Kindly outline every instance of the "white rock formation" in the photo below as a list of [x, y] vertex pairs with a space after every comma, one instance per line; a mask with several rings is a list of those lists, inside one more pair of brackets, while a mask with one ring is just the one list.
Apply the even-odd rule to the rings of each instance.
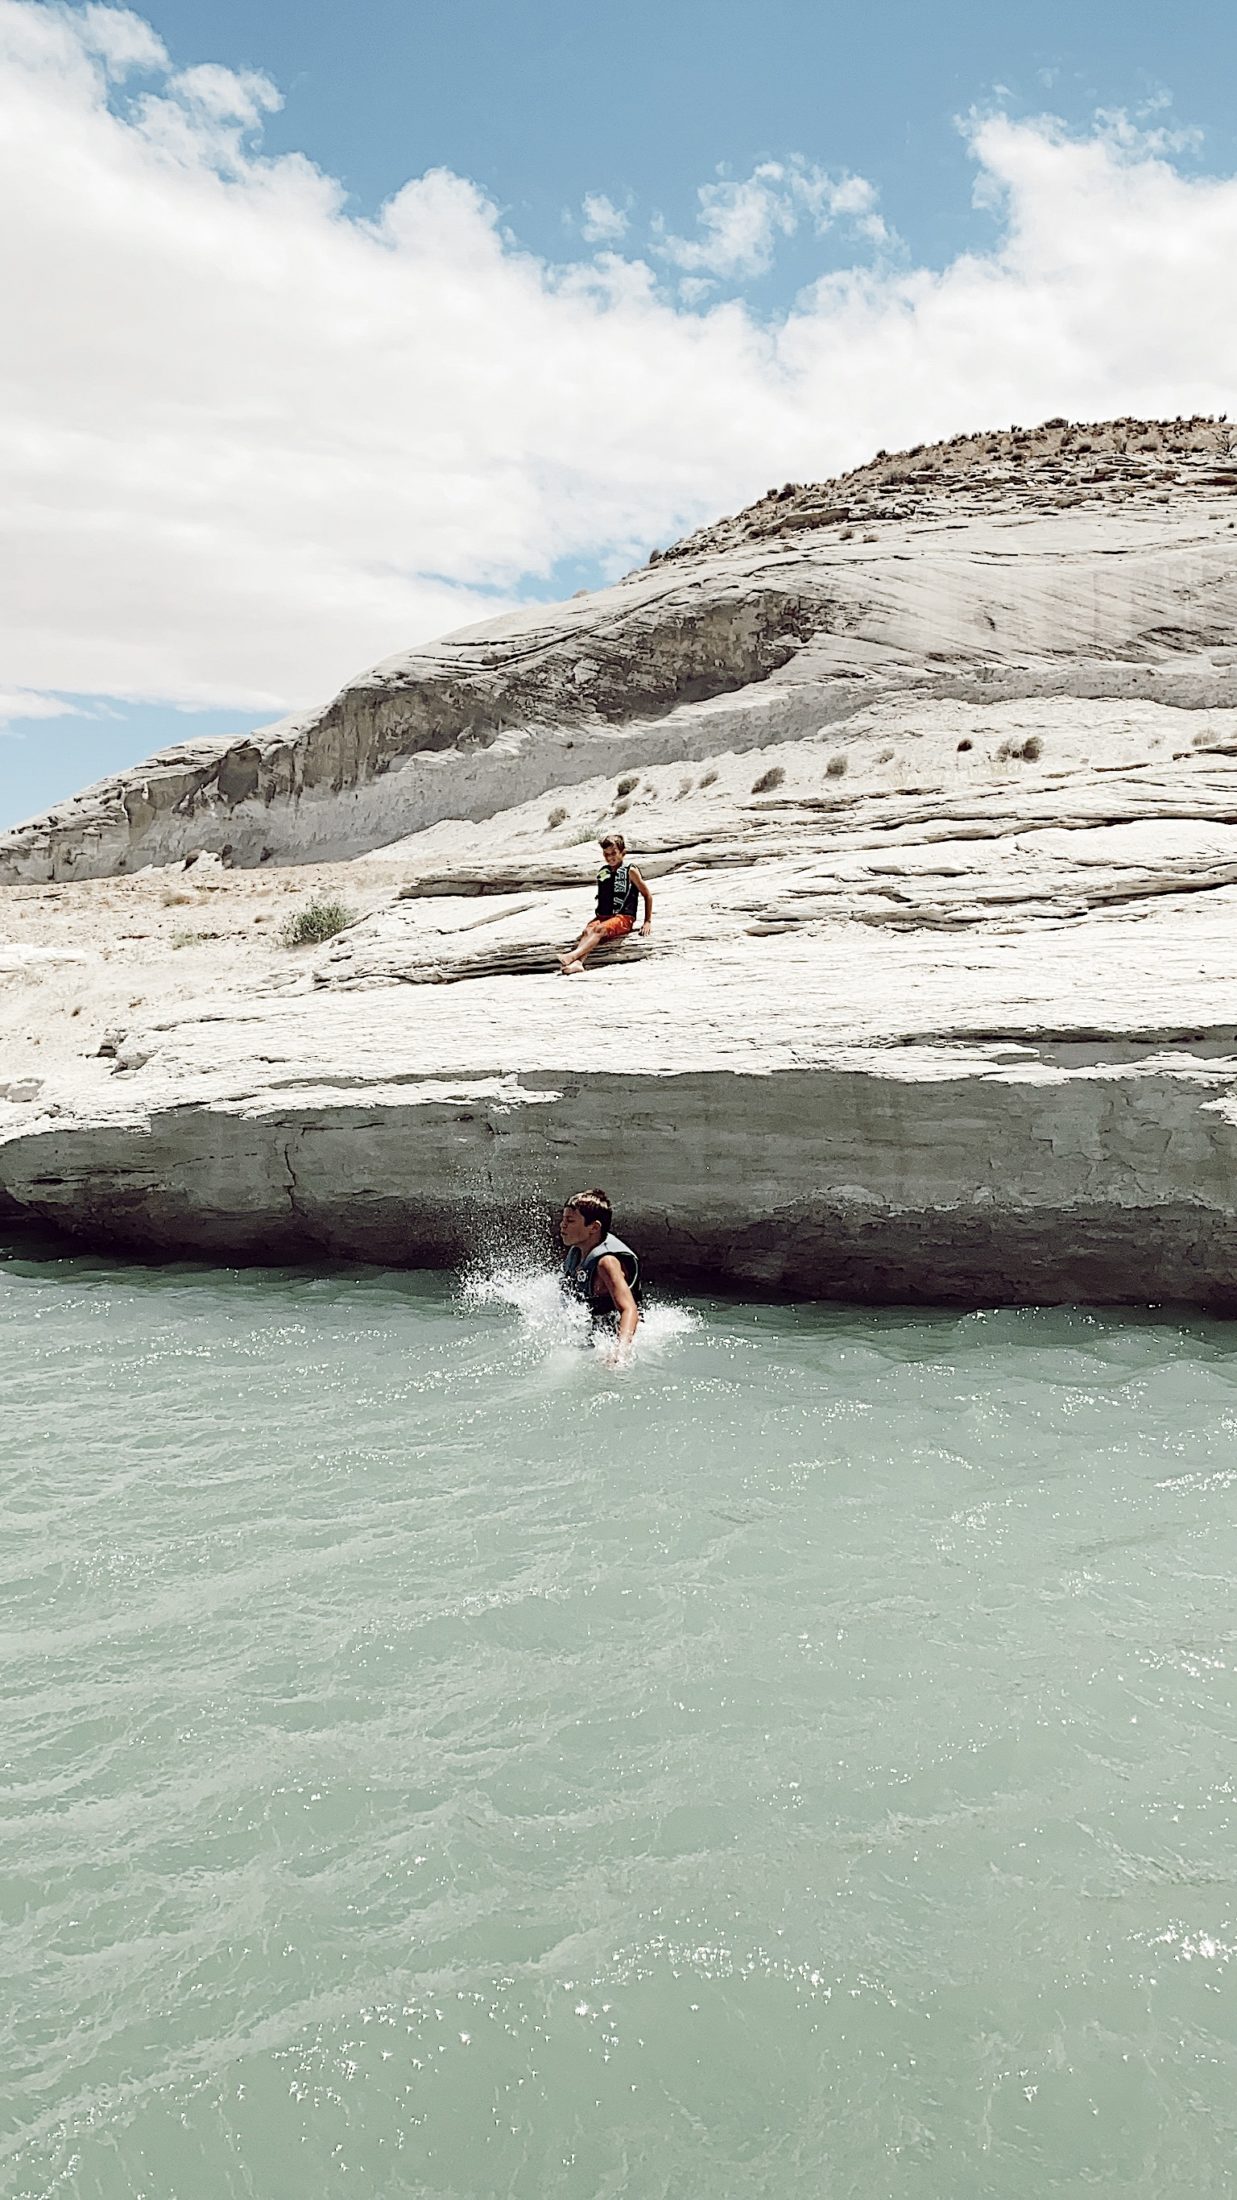
[[[316, 718], [147, 767], [8, 837], [0, 971], [0, 1216], [50, 1221], [99, 1241], [254, 1258], [459, 1259], [496, 1231], [526, 1240], [565, 1189], [606, 1182], [655, 1276], [801, 1293], [951, 1300], [1166, 1299], [1237, 1306], [1237, 484], [1223, 424], [1193, 422], [977, 440], [877, 466], [832, 489], [782, 493], [602, 594], [478, 630], [380, 668]], [[618, 818], [656, 892], [656, 930], [567, 982], [551, 959], [585, 914], [598, 827]], [[303, 888], [310, 857], [360, 917], [325, 948], [293, 955], [256, 930]], [[104, 875], [227, 845], [233, 867]]]

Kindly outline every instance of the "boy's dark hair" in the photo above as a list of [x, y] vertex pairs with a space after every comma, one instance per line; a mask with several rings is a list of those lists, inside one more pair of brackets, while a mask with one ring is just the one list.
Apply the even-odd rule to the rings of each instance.
[[613, 1218], [611, 1202], [605, 1191], [597, 1186], [573, 1196], [566, 1203], [567, 1207], [580, 1215], [585, 1224], [590, 1227], [599, 1224], [604, 1235], [609, 1235]]

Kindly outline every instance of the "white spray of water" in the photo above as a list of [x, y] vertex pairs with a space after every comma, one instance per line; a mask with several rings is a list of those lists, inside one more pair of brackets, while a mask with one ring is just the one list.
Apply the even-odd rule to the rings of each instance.
[[[589, 1349], [595, 1334], [584, 1305], [561, 1290], [558, 1274], [527, 1261], [477, 1265], [461, 1275], [461, 1297], [466, 1308], [508, 1307], [517, 1315], [523, 1340], [542, 1354]], [[635, 1349], [639, 1360], [660, 1353], [699, 1326], [699, 1316], [686, 1307], [661, 1301], [643, 1308]], [[614, 1343], [611, 1332], [597, 1332], [597, 1340], [607, 1353]]]

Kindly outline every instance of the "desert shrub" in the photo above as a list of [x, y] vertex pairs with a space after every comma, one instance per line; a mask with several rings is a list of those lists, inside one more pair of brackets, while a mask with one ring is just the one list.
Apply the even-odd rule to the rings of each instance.
[[290, 914], [281, 928], [280, 939], [288, 948], [320, 944], [341, 931], [354, 921], [355, 912], [347, 904], [336, 898], [315, 897]]
[[715, 783], [718, 777], [716, 770], [711, 770], [700, 777], [699, 788], [704, 789], [710, 787]]
[[1031, 735], [1024, 740], [1021, 750], [1022, 760], [1031, 761], [1037, 761], [1042, 754], [1042, 742], [1039, 736]]
[[638, 775], [629, 775], [622, 778], [617, 782], [616, 793], [619, 797], [628, 796], [636, 789], [639, 783]]
[[201, 944], [218, 936], [216, 932], [188, 929], [180, 929], [173, 933], [171, 944], [173, 949], [177, 950]]
[[880, 752], [875, 759], [876, 763], [882, 765], [893, 761], [895, 753], [894, 749], [886, 748]]
[[566, 821], [568, 813], [566, 808], [560, 806], [551, 811], [548, 816], [547, 823], [549, 829], [555, 829]]
[[959, 753], [971, 751], [973, 744], [970, 738], [964, 738], [957, 743], [957, 749]]
[[679, 783], [678, 794], [680, 798], [686, 795], [691, 791], [693, 783], [690, 777], [686, 777]]
[[767, 770], [753, 783], [751, 793], [756, 794], [768, 791], [782, 784], [785, 778], [785, 770], [779, 766], [774, 766]]
[[1004, 740], [996, 752], [998, 761], [1017, 760], [1036, 761], [1042, 754], [1043, 745], [1039, 736], [1030, 735], [1020, 742], [1016, 740]]
[[629, 809], [630, 805], [628, 801], [624, 800], [614, 804], [612, 815], [616, 818], [624, 816]]
[[837, 778], [847, 774], [849, 760], [845, 754], [836, 753], [828, 759], [826, 767], [827, 776]]

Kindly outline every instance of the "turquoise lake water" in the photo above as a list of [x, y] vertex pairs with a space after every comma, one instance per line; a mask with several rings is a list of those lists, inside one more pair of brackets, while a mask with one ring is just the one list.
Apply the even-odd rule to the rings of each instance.
[[1237, 1559], [1237, 1327], [1079, 1312], [955, 1315], [712, 1304], [655, 1315], [632, 1371], [616, 1377], [562, 1327], [544, 1281], [132, 1267], [94, 1258], [0, 1260], [0, 2190], [18, 2200], [317, 2200], [320, 2195], [698, 2200], [1044, 2200], [1044, 2195], [1229, 2196], [1237, 2153], [1237, 1723], [1233, 1674]]

